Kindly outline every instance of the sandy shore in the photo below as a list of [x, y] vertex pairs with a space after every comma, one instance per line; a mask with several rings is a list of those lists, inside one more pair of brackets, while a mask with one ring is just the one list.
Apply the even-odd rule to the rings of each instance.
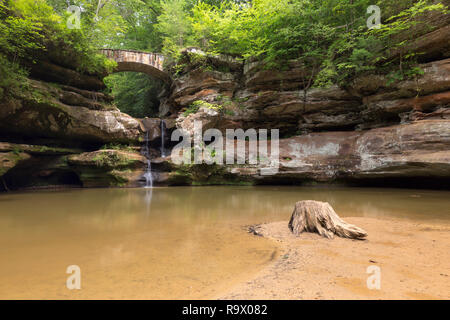
[[[433, 224], [403, 220], [360, 218], [346, 218], [345, 220], [365, 229], [369, 235], [367, 240], [361, 241], [338, 238], [328, 240], [315, 234], [305, 233], [296, 238], [289, 230], [286, 222], [277, 222], [258, 226], [258, 232], [263, 236], [277, 242], [280, 246], [281, 255], [275, 261], [260, 272], [252, 279], [238, 285], [218, 299], [226, 299], [450, 299], [450, 224]], [[380, 267], [381, 275], [381, 288], [369, 290], [367, 286], [367, 279], [372, 275], [367, 273], [367, 268], [372, 265]]]

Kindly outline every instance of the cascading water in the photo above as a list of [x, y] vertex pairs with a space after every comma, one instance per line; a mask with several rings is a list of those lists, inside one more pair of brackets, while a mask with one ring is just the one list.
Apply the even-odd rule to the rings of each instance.
[[145, 173], [144, 176], [146, 180], [146, 188], [152, 188], [153, 186], [153, 177], [151, 169], [150, 151], [149, 144], [149, 131], [147, 131], [145, 137], [145, 144], [143, 148], [142, 149], [142, 153], [147, 159], [147, 168]]
[[164, 140], [165, 142], [165, 125], [164, 120], [161, 120], [161, 157], [165, 157], [166, 156], [165, 153]]
[[153, 186], [153, 179], [151, 169], [151, 161], [149, 158], [147, 161], [147, 169], [145, 174], [144, 175], [145, 179], [146, 177], [146, 188], [152, 188]]

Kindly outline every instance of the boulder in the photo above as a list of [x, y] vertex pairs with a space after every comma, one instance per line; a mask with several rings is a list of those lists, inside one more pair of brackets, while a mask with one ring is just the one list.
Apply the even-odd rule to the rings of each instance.
[[78, 175], [84, 187], [134, 187], [141, 186], [139, 181], [144, 174], [147, 163], [147, 159], [139, 153], [129, 150], [112, 150], [106, 149], [92, 152], [88, 152], [76, 155], [69, 156], [67, 162]]
[[144, 132], [148, 133], [148, 138], [150, 142], [160, 139], [161, 139], [161, 119], [159, 118], [145, 118], [139, 120], [142, 125], [141, 128]]

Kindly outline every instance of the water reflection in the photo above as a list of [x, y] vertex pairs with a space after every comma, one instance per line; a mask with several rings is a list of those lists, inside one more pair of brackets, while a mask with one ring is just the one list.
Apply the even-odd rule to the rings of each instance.
[[148, 217], [150, 215], [151, 205], [153, 193], [153, 187], [151, 188], [145, 188], [145, 198], [146, 213], [146, 217]]
[[76, 297], [91, 298], [188, 298], [205, 297], [221, 286], [234, 281], [268, 261], [275, 247], [242, 231], [242, 225], [288, 219], [296, 201], [310, 199], [330, 202], [340, 216], [389, 217], [450, 223], [450, 193], [445, 191], [331, 188], [265, 187], [210, 187], [200, 188], [181, 187], [175, 188], [77, 190], [7, 194], [0, 195], [0, 298], [59, 298], [70, 297], [63, 286], [66, 266], [73, 264], [80, 265], [86, 276], [87, 288]]

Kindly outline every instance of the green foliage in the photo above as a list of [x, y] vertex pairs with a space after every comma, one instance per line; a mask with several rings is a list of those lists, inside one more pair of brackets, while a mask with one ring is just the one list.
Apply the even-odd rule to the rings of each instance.
[[206, 102], [202, 100], [197, 100], [190, 104], [189, 107], [184, 111], [183, 115], [186, 116], [196, 113], [200, 108], [205, 108], [214, 110], [218, 111], [222, 111], [223, 110], [223, 106]]
[[[304, 70], [301, 87], [307, 90], [313, 86], [346, 85], [358, 75], [371, 72], [381, 72], [389, 75], [390, 81], [417, 77], [422, 71], [416, 67], [421, 54], [412, 50], [415, 33], [408, 31], [425, 26], [422, 18], [430, 11], [447, 11], [446, 7], [440, 2], [428, 0], [252, 0], [74, 0], [69, 3], [82, 7], [81, 29], [68, 29], [65, 22], [69, 15], [66, 11], [69, 2], [58, 0], [0, 0], [0, 99], [26, 85], [26, 70], [18, 66], [35, 62], [43, 57], [90, 74], [103, 75], [114, 67], [115, 63], [96, 52], [97, 48], [117, 48], [161, 52], [175, 60], [179, 60], [181, 50], [189, 46], [197, 46], [208, 54], [228, 54], [240, 58], [256, 58], [265, 62], [266, 68], [286, 68], [288, 60], [296, 60]], [[162, 87], [160, 83], [146, 76], [126, 73], [109, 77], [106, 82], [120, 109], [136, 117], [154, 116], [159, 106], [157, 96]], [[208, 63], [206, 56], [192, 54], [189, 62], [183, 61], [173, 67], [174, 74], [181, 75], [192, 63], [205, 70], [216, 70], [221, 69]], [[366, 25], [367, 16], [366, 11], [369, 5], [378, 5], [382, 11], [382, 28], [369, 30]], [[195, 108], [189, 107], [186, 112], [194, 112]], [[223, 66], [221, 72], [230, 72]]]
[[3, 6], [3, 9], [11, 13], [4, 19], [3, 28], [5, 31], [0, 39], [2, 51], [9, 55], [13, 55], [14, 59], [19, 58], [29, 60], [39, 56], [44, 53], [61, 62], [65, 62], [58, 58], [64, 57], [66, 61], [71, 67], [75, 67], [81, 72], [85, 72], [95, 74], [101, 74], [111, 69], [115, 64], [96, 52], [97, 49], [90, 40], [90, 30], [85, 23], [81, 25], [85, 28], [77, 29], [68, 29], [66, 22], [68, 14], [58, 15], [50, 5], [44, 0], [10, 0], [7, 6]]
[[19, 156], [23, 151], [21, 147], [19, 146], [14, 146], [12, 152], [15, 154], [13, 155]]
[[173, 67], [173, 72], [175, 76], [176, 77], [177, 77], [181, 76], [187, 66], [186, 64], [182, 63], [176, 63]]
[[137, 118], [152, 117], [158, 114], [159, 105], [158, 94], [162, 89], [162, 85], [159, 81], [155, 81], [145, 74], [129, 72], [121, 73], [113, 74], [105, 78], [105, 82], [114, 98], [116, 103], [121, 111]]
[[11, 0], [7, 1], [0, 1], [0, 85], [0, 99], [22, 88], [26, 83], [26, 77], [27, 73], [23, 66], [38, 62], [43, 56], [62, 65], [74, 68], [84, 73], [97, 74], [104, 74], [114, 67], [115, 63], [98, 54], [96, 48], [89, 39], [88, 29], [69, 29], [64, 20], [68, 17], [64, 14], [59, 15], [54, 10], [45, 0]]
[[27, 74], [25, 70], [17, 63], [12, 62], [7, 59], [4, 55], [0, 54], [0, 101], [9, 96], [15, 93], [16, 91], [25, 89], [27, 84], [26, 79]]
[[[417, 60], [421, 53], [413, 51], [413, 45], [416, 39], [415, 32], [408, 32], [420, 26], [427, 28], [430, 32], [432, 27], [424, 25], [423, 16], [432, 11], [437, 11], [449, 14], [448, 8], [441, 3], [436, 3], [426, 0], [419, 0], [403, 10], [387, 18], [385, 23], [378, 29], [373, 29], [367, 33], [377, 38], [382, 42], [389, 51], [396, 53], [395, 58], [391, 60], [384, 61], [383, 67], [390, 70], [389, 77], [389, 83], [410, 78], [415, 78], [424, 72], [417, 66]], [[398, 69], [392, 70], [396, 64]]]
[[0, 50], [5, 54], [12, 57], [14, 63], [20, 58], [26, 58], [29, 53], [35, 50], [44, 49], [44, 25], [54, 25], [57, 21], [57, 17], [52, 13], [51, 8], [42, 1], [33, 2], [29, 1], [17, 0], [19, 1], [9, 1], [4, 4], [0, 3]]
[[184, 116], [186, 117], [190, 115], [191, 114], [195, 114], [199, 109], [201, 104], [197, 103], [196, 102], [200, 102], [202, 103], [204, 101], [197, 101], [189, 105], [183, 113]]
[[180, 50], [187, 44], [187, 37], [190, 32], [190, 25], [186, 9], [188, 4], [186, 0], [162, 0], [161, 2], [162, 14], [157, 18], [158, 22], [156, 28], [162, 36], [163, 44], [163, 48], [162, 52], [167, 55], [175, 58], [179, 57]]
[[[92, 48], [110, 48], [140, 50], [151, 52], [162, 52], [162, 40], [161, 34], [156, 28], [158, 18], [161, 14], [161, 4], [159, 0], [74, 0], [69, 3], [83, 8], [81, 25], [82, 29], [72, 33], [79, 34], [87, 39]], [[155, 116], [158, 110], [159, 104], [157, 97], [163, 85], [158, 81], [143, 74], [131, 73], [112, 74], [104, 80], [110, 92], [115, 98], [115, 102], [120, 110], [136, 117]], [[64, 16], [68, 5], [60, 0], [46, 0], [55, 7], [59, 15]], [[90, 62], [85, 60], [88, 66], [102, 65], [103, 55], [90, 54], [90, 58], [99, 60]], [[107, 60], [106, 67], [110, 69], [115, 66], [112, 61]], [[86, 69], [83, 62], [76, 63]], [[74, 40], [74, 44], [86, 42]], [[60, 42], [59, 47], [64, 49], [64, 44]], [[71, 57], [71, 61], [76, 59], [78, 55]], [[67, 52], [63, 55], [68, 56]]]
[[[204, 50], [213, 53], [223, 53], [248, 57], [257, 57], [265, 61], [267, 68], [282, 68], [288, 60], [297, 59], [309, 73], [304, 76], [303, 87], [320, 86], [338, 83], [344, 85], [356, 75], [374, 71], [382, 62], [387, 49], [400, 51], [400, 57], [388, 63], [399, 65], [401, 74], [406, 75], [405, 69], [413, 67], [417, 53], [407, 51], [411, 39], [405, 40], [398, 35], [421, 23], [422, 16], [428, 12], [437, 10], [445, 11], [442, 4], [427, 0], [414, 1], [406, 0], [381, 0], [377, 1], [361, 0], [350, 1], [330, 0], [254, 0], [249, 6], [230, 3], [216, 5], [200, 2], [192, 9], [192, 41]], [[383, 15], [382, 28], [367, 30], [366, 21], [368, 17], [366, 11], [369, 5], [380, 5]], [[395, 68], [395, 65], [389, 65], [387, 69]]]

